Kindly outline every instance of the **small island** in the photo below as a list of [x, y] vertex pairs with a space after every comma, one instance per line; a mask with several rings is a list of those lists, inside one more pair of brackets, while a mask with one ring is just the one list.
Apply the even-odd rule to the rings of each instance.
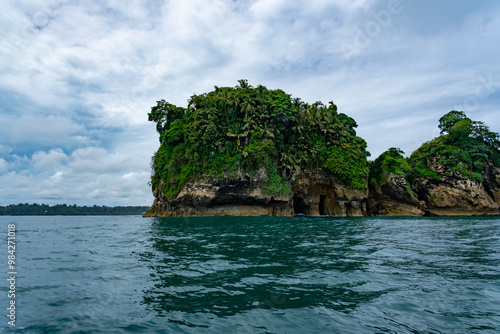
[[399, 148], [390, 148], [373, 161], [369, 161], [366, 141], [355, 134], [357, 125], [354, 119], [340, 112], [334, 102], [309, 104], [278, 89], [270, 90], [263, 86], [252, 87], [247, 80], [239, 80], [236, 87], [217, 87], [211, 92], [190, 97], [186, 108], [173, 105], [163, 100], [157, 102], [148, 115], [150, 121], [155, 122], [159, 136], [160, 146], [152, 159], [151, 185], [155, 199], [151, 209], [143, 216], [292, 216], [298, 214], [340, 216], [429, 216], [500, 215], [500, 136], [482, 122], [470, 120], [464, 112], [452, 110], [439, 119], [440, 136], [424, 144], [407, 158]]

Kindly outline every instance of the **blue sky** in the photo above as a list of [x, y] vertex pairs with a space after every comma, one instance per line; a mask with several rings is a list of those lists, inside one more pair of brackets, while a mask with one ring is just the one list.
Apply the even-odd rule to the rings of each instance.
[[159, 145], [154, 125], [147, 122], [147, 113], [159, 98], [184, 107], [191, 94], [209, 92], [215, 86], [235, 86], [238, 79], [246, 78], [254, 86], [261, 84], [271, 89], [279, 88], [309, 103], [334, 101], [342, 111], [358, 122], [358, 134], [366, 140], [373, 159], [389, 147], [400, 147], [408, 155], [424, 142], [438, 135], [438, 118], [452, 109], [465, 111], [472, 119], [485, 121], [493, 131], [500, 132], [500, 1], [354, 0], [220, 0], [146, 1], [8, 0], [3, 3], [0, 46], [0, 205], [15, 203], [63, 203], [85, 205], [151, 205], [153, 197], [147, 183], [150, 177], [150, 159]]

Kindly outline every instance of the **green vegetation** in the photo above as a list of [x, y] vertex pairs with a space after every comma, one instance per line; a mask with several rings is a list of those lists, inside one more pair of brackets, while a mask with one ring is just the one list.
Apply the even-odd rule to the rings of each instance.
[[500, 166], [500, 146], [499, 135], [491, 131], [483, 122], [473, 121], [463, 112], [453, 110], [441, 117], [439, 121], [439, 127], [441, 131], [441, 136], [425, 143], [411, 155], [410, 160], [412, 167], [410, 179], [413, 180], [419, 177], [428, 177], [438, 179], [439, 177], [436, 172], [430, 169], [431, 164], [436, 163], [445, 165], [453, 171], [458, 172], [462, 175], [472, 180], [481, 180], [483, 168], [485, 163], [490, 162], [496, 166]]
[[409, 185], [418, 178], [441, 178], [434, 167], [445, 164], [449, 169], [473, 180], [481, 180], [485, 162], [500, 166], [500, 139], [498, 134], [491, 131], [483, 122], [473, 121], [462, 111], [451, 111], [439, 119], [440, 136], [424, 144], [408, 158], [403, 157], [404, 152], [394, 147], [383, 153], [373, 162], [367, 162], [366, 142], [355, 134], [356, 122], [346, 115], [337, 111], [337, 106], [331, 101], [327, 106], [320, 102], [310, 104], [302, 102], [300, 98], [293, 98], [280, 89], [270, 90], [261, 85], [254, 88], [245, 80], [239, 80], [237, 87], [217, 87], [211, 92], [190, 97], [186, 108], [178, 107], [163, 100], [157, 102], [148, 115], [150, 120], [156, 123], [161, 146], [152, 158], [152, 188], [171, 198], [178, 194], [186, 182], [204, 177], [234, 179], [246, 173], [265, 175], [263, 191], [272, 195], [291, 194], [290, 184], [295, 174], [302, 170], [320, 169], [347, 186], [360, 189], [366, 188], [368, 179], [373, 183], [379, 185], [385, 181], [390, 173], [405, 176]]
[[392, 148], [382, 154], [370, 164], [370, 182], [381, 184], [389, 173], [392, 173], [405, 176], [411, 182], [419, 178], [427, 178], [440, 179], [439, 175], [431, 166], [445, 165], [452, 171], [457, 172], [472, 180], [482, 180], [482, 173], [485, 163], [491, 163], [496, 166], [500, 166], [500, 142], [498, 134], [491, 131], [483, 122], [473, 121], [463, 112], [453, 110], [441, 117], [439, 121], [440, 136], [423, 144], [420, 148], [413, 152], [410, 158], [404, 158], [402, 151], [396, 148]]
[[20, 216], [56, 215], [141, 215], [149, 209], [149, 207], [143, 206], [119, 206], [115, 207], [99, 206], [95, 205], [90, 207], [86, 206], [79, 206], [62, 204], [51, 206], [44, 204], [30, 204], [27, 203], [23, 204], [13, 204], [6, 206], [0, 206], [0, 215]]
[[370, 163], [370, 182], [374, 183], [379, 185], [385, 181], [389, 173], [405, 176], [411, 171], [411, 167], [407, 159], [403, 156], [404, 152], [402, 150], [393, 147], [389, 149], [383, 153], [374, 161]]
[[178, 107], [163, 100], [157, 102], [148, 115], [150, 120], [156, 123], [161, 145], [152, 160], [153, 173], [151, 183], [153, 190], [159, 190], [169, 198], [175, 196], [182, 188], [186, 181], [206, 176], [210, 177], [234, 179], [243, 173], [253, 175], [264, 169], [268, 178], [263, 190], [270, 194], [283, 194], [291, 192], [288, 184], [295, 172], [305, 169], [320, 168], [348, 186], [359, 188], [366, 187], [369, 169], [367, 159], [366, 142], [355, 134], [357, 124], [353, 119], [337, 111], [337, 106], [331, 101], [327, 106], [320, 102], [310, 104], [302, 102], [300, 98], [293, 98], [280, 89], [270, 90], [261, 85], [254, 88], [245, 80], [239, 80], [237, 87], [217, 87], [211, 92], [193, 96], [189, 99], [187, 108]]

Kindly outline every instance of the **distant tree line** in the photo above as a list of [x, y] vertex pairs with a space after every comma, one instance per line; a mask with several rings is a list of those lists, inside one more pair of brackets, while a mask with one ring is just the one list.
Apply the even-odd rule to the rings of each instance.
[[61, 204], [50, 206], [46, 204], [36, 204], [38, 203], [30, 204], [27, 203], [23, 204], [13, 204], [6, 206], [0, 206], [0, 215], [5, 215], [18, 216], [25, 215], [29, 216], [36, 215], [141, 215], [150, 208], [147, 206], [122, 206], [110, 207], [93, 205], [95, 206], [82, 206]]

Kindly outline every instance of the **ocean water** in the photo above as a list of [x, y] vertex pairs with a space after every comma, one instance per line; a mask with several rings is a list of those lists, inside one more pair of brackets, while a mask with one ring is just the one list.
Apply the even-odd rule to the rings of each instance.
[[54, 216], [50, 217], [0, 217], [3, 277], [8, 279], [7, 250], [8, 224], [15, 223], [16, 261], [16, 328], [8, 325], [9, 283], [5, 278], [0, 285], [0, 331], [6, 333], [411, 333], [500, 333], [500, 218], [309, 218], [247, 217], [145, 218], [134, 216], [72, 217]]

